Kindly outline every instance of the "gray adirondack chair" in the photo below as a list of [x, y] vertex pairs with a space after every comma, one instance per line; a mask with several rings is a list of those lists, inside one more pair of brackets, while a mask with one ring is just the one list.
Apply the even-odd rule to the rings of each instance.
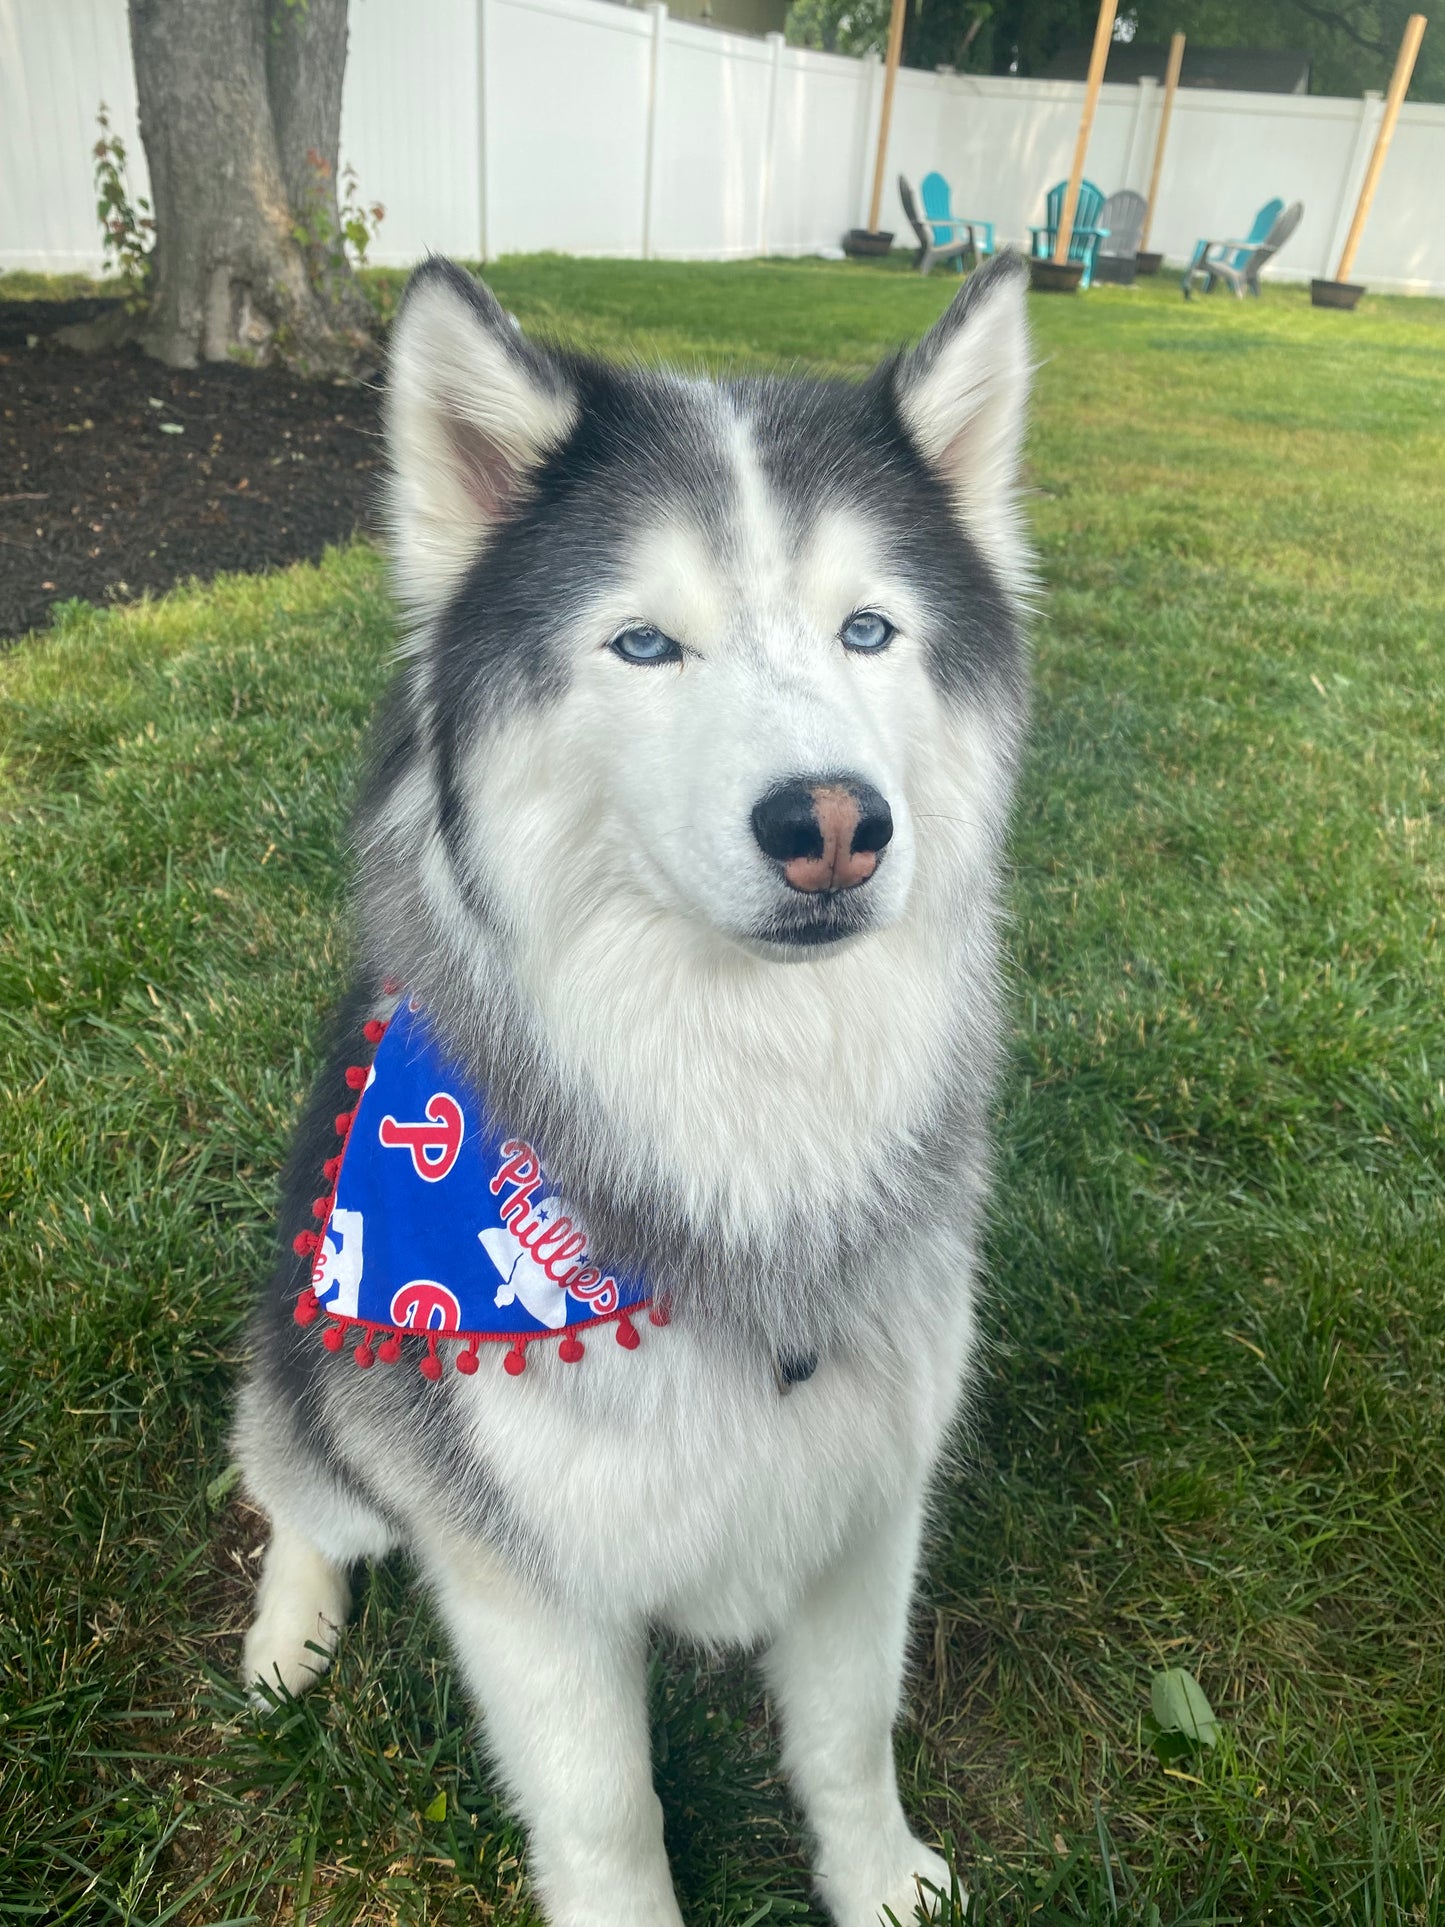
[[[1236, 267], [1242, 267], [1250, 252], [1264, 241], [1275, 221], [1284, 210], [1284, 201], [1277, 197], [1266, 202], [1259, 210], [1247, 236], [1242, 240], [1217, 242], [1201, 239], [1196, 245], [1184, 282], [1187, 299], [1196, 269], [1202, 266], [1206, 256], [1213, 250]], [[1212, 288], [1212, 279], [1207, 285]]]
[[1148, 204], [1143, 196], [1131, 190], [1122, 190], [1108, 196], [1099, 215], [1099, 225], [1107, 231], [1106, 238], [1100, 241], [1094, 263], [1094, 278], [1097, 282], [1131, 286], [1135, 278], [1139, 241]]
[[1259, 272], [1280, 250], [1298, 226], [1303, 216], [1303, 203], [1297, 201], [1273, 216], [1267, 229], [1262, 235], [1258, 232], [1267, 209], [1262, 209], [1253, 233], [1245, 240], [1199, 241], [1183, 280], [1183, 292], [1186, 299], [1191, 297], [1196, 278], [1202, 279], [1206, 293], [1219, 281], [1229, 286], [1237, 297], [1242, 299], [1247, 292], [1259, 296]]
[[969, 221], [928, 219], [921, 211], [912, 186], [901, 174], [898, 178], [898, 189], [904, 213], [919, 243], [913, 262], [920, 274], [927, 275], [938, 262], [961, 261], [965, 255], [977, 252], [974, 223]]

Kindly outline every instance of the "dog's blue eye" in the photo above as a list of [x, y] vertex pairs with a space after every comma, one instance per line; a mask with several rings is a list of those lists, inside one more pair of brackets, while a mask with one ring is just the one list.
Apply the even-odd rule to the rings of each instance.
[[626, 661], [638, 664], [652, 664], [680, 660], [682, 651], [676, 642], [652, 625], [640, 625], [625, 630], [612, 640], [611, 649]]
[[853, 615], [839, 633], [844, 646], [855, 651], [867, 653], [879, 652], [887, 647], [896, 633], [892, 624], [875, 612], [863, 611]]

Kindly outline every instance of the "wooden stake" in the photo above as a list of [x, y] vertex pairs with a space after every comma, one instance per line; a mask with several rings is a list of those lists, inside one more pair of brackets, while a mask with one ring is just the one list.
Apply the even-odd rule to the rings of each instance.
[[893, 0], [887, 48], [884, 90], [882, 102], [877, 152], [868, 224], [870, 233], [879, 231], [887, 149], [906, 9], [906, 0]]
[[1101, 0], [1087, 78], [1084, 105], [1053, 258], [1059, 265], [1067, 261], [1090, 133], [1095, 114], [1116, 13], [1117, 0]]
[[1172, 35], [1165, 79], [1165, 88], [1153, 162], [1146, 209], [1139, 242], [1139, 252], [1147, 252], [1150, 231], [1162, 173], [1162, 166], [1175, 95], [1179, 79], [1186, 37], [1183, 33], [1176, 32]]
[[1387, 96], [1381, 124], [1340, 260], [1335, 281], [1343, 283], [1348, 281], [1400, 111], [1412, 74], [1427, 21], [1423, 14], [1412, 14], [1407, 22]]

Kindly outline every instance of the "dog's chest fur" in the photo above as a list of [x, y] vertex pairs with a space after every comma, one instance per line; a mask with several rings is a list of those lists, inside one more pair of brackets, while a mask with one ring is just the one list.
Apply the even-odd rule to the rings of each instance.
[[[851, 1537], [907, 1504], [933, 1459], [952, 1415], [972, 1331], [966, 1293], [934, 1317], [927, 1332], [905, 1292], [904, 1329], [880, 1339], [870, 1353], [823, 1357], [813, 1377], [781, 1396], [769, 1359], [721, 1351], [700, 1331], [648, 1328], [637, 1353], [625, 1354], [604, 1330], [591, 1337], [584, 1366], [575, 1370], [543, 1356], [516, 1381], [488, 1373], [448, 1387], [453, 1422], [495, 1487], [549, 1582], [583, 1609], [641, 1615], [706, 1643], [754, 1643], [777, 1629], [808, 1585]], [[444, 1532], [454, 1553], [457, 1526], [442, 1513], [420, 1530]]]

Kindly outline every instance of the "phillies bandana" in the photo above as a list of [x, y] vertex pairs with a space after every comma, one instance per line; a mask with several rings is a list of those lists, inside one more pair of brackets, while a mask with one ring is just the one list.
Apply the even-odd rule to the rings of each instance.
[[[312, 1207], [323, 1228], [298, 1234], [294, 1248], [313, 1260], [311, 1282], [294, 1309], [299, 1325], [327, 1316], [323, 1343], [338, 1352], [356, 1332], [355, 1361], [362, 1368], [399, 1358], [403, 1334], [426, 1335], [420, 1370], [432, 1381], [442, 1376], [439, 1341], [458, 1343], [457, 1370], [474, 1373], [481, 1343], [505, 1343], [507, 1372], [522, 1372], [530, 1342], [556, 1337], [560, 1357], [571, 1364], [584, 1355], [580, 1330], [611, 1321], [619, 1344], [631, 1351], [640, 1341], [629, 1314], [650, 1303], [644, 1280], [610, 1272], [592, 1260], [586, 1229], [553, 1191], [534, 1147], [497, 1129], [482, 1095], [439, 1045], [416, 1004], [403, 1001], [388, 1024], [368, 1022], [364, 1033], [377, 1047], [371, 1065], [347, 1070], [347, 1087], [360, 1092], [356, 1108], [336, 1118], [344, 1149], [324, 1167], [333, 1189]], [[666, 1311], [656, 1308], [651, 1322], [666, 1323]]]

